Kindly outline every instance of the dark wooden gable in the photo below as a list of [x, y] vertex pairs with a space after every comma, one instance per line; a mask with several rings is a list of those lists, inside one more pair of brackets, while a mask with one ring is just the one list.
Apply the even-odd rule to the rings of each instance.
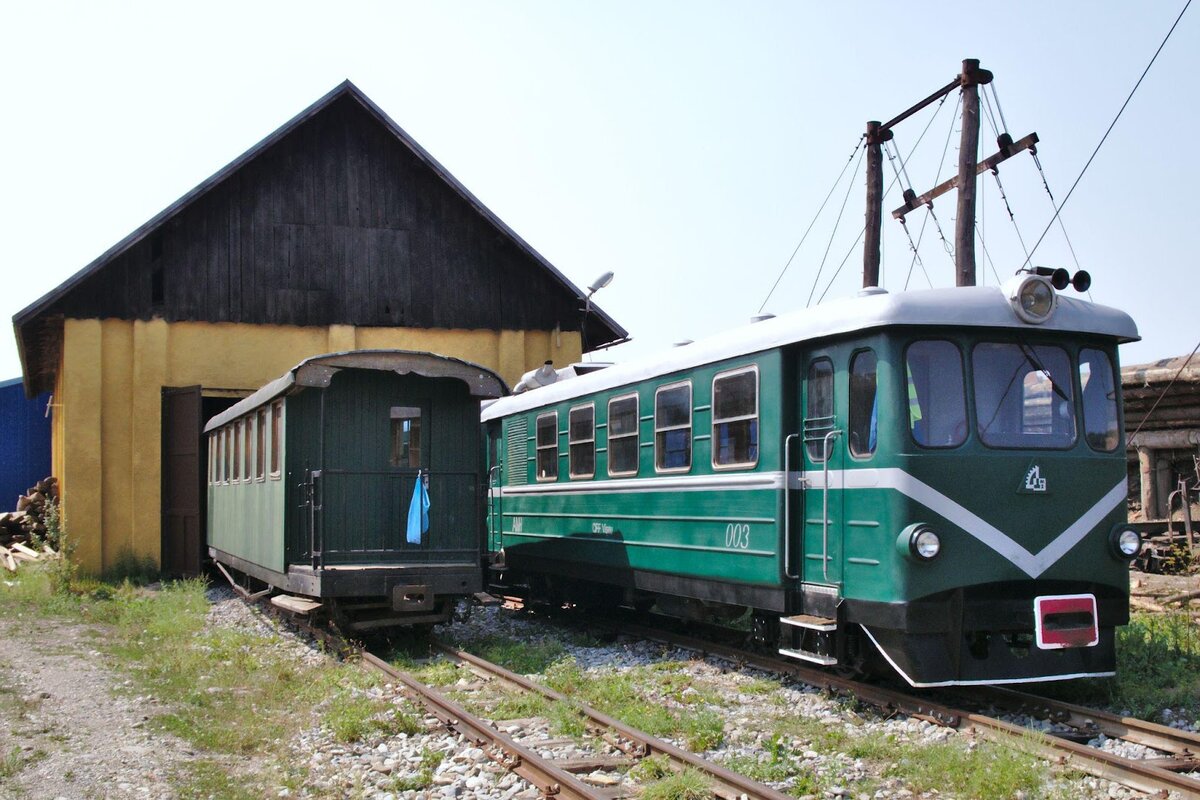
[[[25, 371], [34, 392], [51, 388], [64, 318], [122, 318], [323, 326], [333, 324], [510, 330], [580, 330], [583, 293], [479, 202], [353, 85], [346, 82], [42, 299], [13, 317]], [[585, 340], [593, 347], [624, 338], [627, 331], [593, 305]]]

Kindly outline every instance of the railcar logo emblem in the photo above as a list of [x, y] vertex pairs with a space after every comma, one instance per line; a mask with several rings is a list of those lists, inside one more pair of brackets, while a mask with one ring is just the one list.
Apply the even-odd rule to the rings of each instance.
[[1033, 462], [1026, 472], [1022, 484], [1019, 490], [1020, 493], [1047, 493], [1047, 479], [1041, 476], [1040, 466]]

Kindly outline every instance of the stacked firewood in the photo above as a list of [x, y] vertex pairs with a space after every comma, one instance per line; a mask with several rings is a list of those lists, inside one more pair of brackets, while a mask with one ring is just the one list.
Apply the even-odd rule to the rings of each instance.
[[49, 527], [47, 517], [57, 513], [59, 494], [57, 478], [47, 477], [28, 489], [26, 493], [18, 497], [15, 511], [0, 514], [0, 567], [15, 572], [19, 564], [26, 561], [35, 561], [58, 555], [55, 549], [59, 544], [55, 539], [57, 532]]

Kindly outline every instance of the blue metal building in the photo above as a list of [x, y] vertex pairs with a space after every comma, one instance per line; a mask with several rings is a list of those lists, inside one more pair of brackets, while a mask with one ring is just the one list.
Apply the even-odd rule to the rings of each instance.
[[38, 481], [51, 474], [51, 435], [50, 420], [45, 413], [50, 394], [43, 394], [31, 399], [26, 399], [22, 379], [16, 378], [0, 382], [0, 512], [15, 510], [17, 498]]

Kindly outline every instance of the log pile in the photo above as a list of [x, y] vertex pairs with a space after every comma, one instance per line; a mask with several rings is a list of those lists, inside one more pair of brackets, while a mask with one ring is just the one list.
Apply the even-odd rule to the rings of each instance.
[[0, 513], [0, 567], [14, 573], [21, 563], [57, 556], [56, 526], [48, 525], [48, 516], [56, 516], [59, 497], [57, 478], [49, 477], [40, 481], [17, 499], [16, 511]]

